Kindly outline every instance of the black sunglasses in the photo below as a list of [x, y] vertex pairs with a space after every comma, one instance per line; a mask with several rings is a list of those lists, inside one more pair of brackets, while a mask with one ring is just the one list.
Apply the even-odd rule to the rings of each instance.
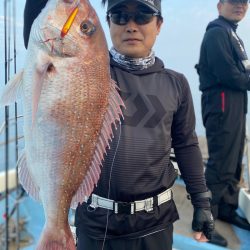
[[147, 24], [151, 22], [154, 16], [160, 16], [160, 14], [159, 13], [141, 12], [137, 12], [133, 13], [129, 12], [120, 11], [118, 12], [113, 12], [108, 14], [108, 15], [110, 19], [114, 24], [121, 25], [126, 25], [130, 20], [131, 18], [136, 24], [140, 25], [144, 25]]

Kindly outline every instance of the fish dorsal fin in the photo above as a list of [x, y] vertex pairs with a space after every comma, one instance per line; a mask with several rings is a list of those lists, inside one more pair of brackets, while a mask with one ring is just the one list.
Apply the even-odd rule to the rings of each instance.
[[111, 79], [111, 89], [109, 97], [109, 104], [103, 120], [101, 131], [98, 138], [97, 143], [95, 150], [90, 167], [83, 181], [75, 195], [72, 200], [71, 205], [72, 208], [76, 208], [78, 204], [83, 202], [92, 192], [99, 179], [101, 171], [102, 162], [108, 146], [109, 146], [109, 142], [113, 136], [112, 125], [119, 121], [122, 115], [121, 107], [124, 107], [124, 104], [117, 90], [118, 88], [115, 82]]
[[39, 194], [39, 187], [36, 186], [31, 175], [29, 170], [27, 161], [25, 151], [23, 151], [20, 156], [17, 163], [18, 169], [18, 173], [20, 182], [27, 193], [36, 200], [39, 201], [40, 201]]
[[21, 71], [15, 75], [14, 76], [4, 87], [3, 91], [0, 97], [0, 106], [5, 106], [9, 105], [13, 103], [18, 99], [19, 99], [23, 91], [22, 86], [23, 72], [25, 71]]

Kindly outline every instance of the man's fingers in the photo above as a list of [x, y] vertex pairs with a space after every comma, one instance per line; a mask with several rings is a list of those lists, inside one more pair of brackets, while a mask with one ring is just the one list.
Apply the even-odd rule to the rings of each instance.
[[206, 238], [210, 240], [212, 236], [212, 234], [214, 230], [214, 224], [208, 223], [207, 222], [205, 229], [205, 231], [203, 231], [206, 237]]
[[200, 232], [193, 232], [193, 238], [198, 241], [199, 241], [199, 240], [201, 237], [202, 233]]
[[205, 235], [201, 232], [193, 232], [193, 237], [196, 241], [201, 242], [207, 242], [208, 240]]

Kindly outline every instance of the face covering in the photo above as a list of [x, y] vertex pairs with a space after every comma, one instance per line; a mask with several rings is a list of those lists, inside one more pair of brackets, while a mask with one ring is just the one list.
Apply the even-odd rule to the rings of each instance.
[[112, 56], [113, 60], [125, 68], [129, 70], [136, 70], [134, 71], [146, 69], [152, 66], [155, 62], [155, 55], [153, 51], [151, 51], [150, 55], [146, 57], [140, 58], [134, 58], [123, 55], [116, 51], [114, 47], [112, 47], [110, 51], [110, 52]]

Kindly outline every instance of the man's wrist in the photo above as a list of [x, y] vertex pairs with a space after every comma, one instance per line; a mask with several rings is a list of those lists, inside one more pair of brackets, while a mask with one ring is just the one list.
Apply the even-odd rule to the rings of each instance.
[[186, 197], [191, 200], [192, 205], [197, 208], [209, 208], [211, 207], [210, 202], [212, 198], [212, 195], [210, 190], [207, 190], [207, 191], [199, 193], [196, 193], [190, 194]]

